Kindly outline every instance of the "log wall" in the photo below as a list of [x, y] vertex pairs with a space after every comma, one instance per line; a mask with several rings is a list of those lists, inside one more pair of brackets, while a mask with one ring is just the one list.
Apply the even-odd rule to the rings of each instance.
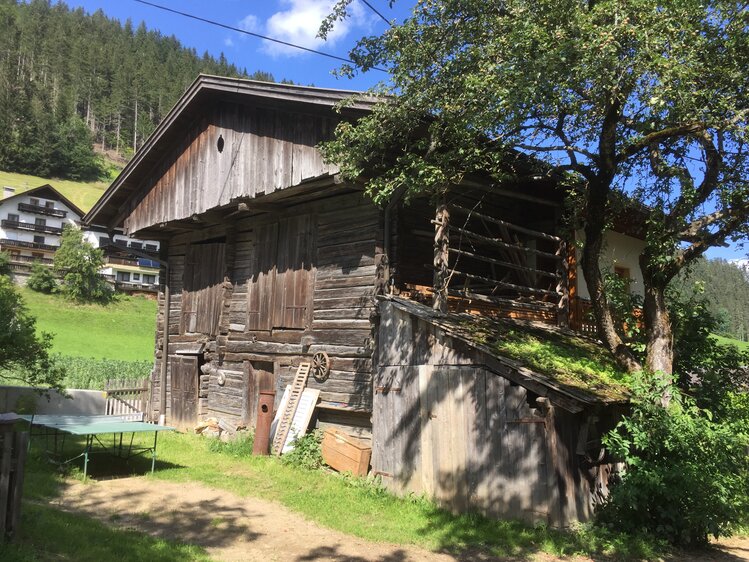
[[[371, 405], [374, 296], [382, 267], [380, 211], [357, 192], [291, 207], [276, 213], [255, 216], [173, 237], [168, 243], [170, 272], [169, 357], [174, 363], [179, 354], [199, 354], [204, 361], [200, 376], [199, 418], [216, 417], [229, 429], [254, 425], [259, 390], [276, 390], [278, 401], [285, 385], [290, 383], [299, 364], [318, 351], [326, 351], [331, 359], [331, 373], [324, 383], [310, 377], [308, 387], [321, 389], [319, 425], [334, 424], [366, 438], [369, 434]], [[207, 291], [196, 284], [186, 257], [195, 253], [192, 249], [203, 243], [224, 244], [226, 273], [220, 286]], [[220, 311], [217, 334], [189, 331], [182, 308], [187, 302], [194, 308], [196, 300], [186, 291], [185, 278], [202, 294], [216, 294]], [[160, 301], [154, 396], [160, 395], [160, 362], [163, 357], [163, 294]], [[170, 363], [167, 378], [167, 418], [171, 401]], [[155, 400], [156, 416], [161, 405]]]

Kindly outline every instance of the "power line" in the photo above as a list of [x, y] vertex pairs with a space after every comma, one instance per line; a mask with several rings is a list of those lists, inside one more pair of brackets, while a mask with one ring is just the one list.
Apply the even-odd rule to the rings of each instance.
[[360, 0], [385, 22], [388, 26], [392, 27], [392, 26], [391, 22], [384, 17], [377, 9], [372, 6], [368, 0]]
[[[355, 61], [306, 47], [263, 35], [198, 16], [144, 0], [133, 0], [133, 1], [188, 18], [233, 31], [276, 43], [340, 61], [356, 65]], [[386, 72], [383, 68], [371, 67], [372, 70], [376, 70], [382, 72]]]

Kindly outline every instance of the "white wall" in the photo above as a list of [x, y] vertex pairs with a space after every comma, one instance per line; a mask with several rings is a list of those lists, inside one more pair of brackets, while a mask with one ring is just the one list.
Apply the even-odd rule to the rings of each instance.
[[[639, 265], [639, 257], [645, 246], [645, 241], [627, 235], [612, 231], [606, 231], [604, 246], [601, 257], [601, 267], [603, 271], [614, 271], [614, 266], [627, 267], [630, 271], [631, 284], [630, 289], [634, 294], [644, 295], [643, 277]], [[581, 256], [581, 251], [578, 247], [577, 252], [578, 265], [577, 278], [578, 296], [586, 299], [590, 297], [580, 264]], [[584, 231], [577, 231], [576, 240], [584, 241]]]
[[[0, 200], [0, 220], [7, 220], [9, 215], [18, 215], [18, 220], [22, 223], [35, 224], [35, 218], [44, 218], [48, 227], [61, 228], [66, 224], [79, 222], [81, 217], [60, 201], [47, 199], [34, 195], [21, 194], [10, 198]], [[45, 236], [45, 244], [54, 245], [59, 245], [60, 237], [52, 234], [0, 227], [0, 238], [33, 242], [35, 235]], [[17, 204], [22, 203], [31, 204], [31, 198], [39, 200], [39, 205], [44, 206], [47, 201], [54, 201], [54, 209], [67, 211], [66, 218], [55, 217], [19, 210]]]

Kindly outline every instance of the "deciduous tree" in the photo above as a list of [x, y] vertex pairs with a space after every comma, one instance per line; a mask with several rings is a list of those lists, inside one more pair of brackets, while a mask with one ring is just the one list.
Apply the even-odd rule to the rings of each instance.
[[103, 253], [101, 249], [95, 248], [83, 239], [83, 232], [74, 226], [66, 225], [63, 230], [60, 246], [55, 254], [53, 267], [56, 273], [62, 277], [61, 292], [71, 299], [82, 302], [108, 302], [112, 297], [113, 293], [112, 289], [100, 275], [100, 270], [104, 264]]
[[[749, 12], [744, 4], [721, 0], [665, 2], [657, 0], [422, 0], [409, 18], [378, 36], [361, 39], [349, 55], [355, 64], [341, 69], [344, 74], [381, 67], [389, 71], [390, 83], [377, 89], [380, 94], [394, 94], [357, 123], [342, 122], [335, 139], [323, 149], [328, 159], [339, 162], [345, 175], [358, 176], [366, 170], [372, 178], [368, 190], [381, 201], [403, 186], [411, 193], [435, 193], [471, 172], [490, 172], [498, 182], [513, 172], [506, 163], [519, 153], [530, 154], [545, 165], [533, 174], [564, 174], [570, 190], [580, 196], [585, 235], [582, 268], [590, 292], [600, 338], [627, 369], [673, 372], [673, 336], [665, 298], [666, 288], [677, 273], [711, 247], [746, 238], [749, 231], [749, 184], [747, 177], [749, 42]], [[644, 280], [644, 319], [647, 336], [647, 358], [643, 366], [626, 344], [610, 311], [599, 260], [616, 201], [622, 193], [647, 209], [646, 247], [640, 259]], [[341, 0], [321, 29], [323, 36], [345, 12], [351, 0]]]

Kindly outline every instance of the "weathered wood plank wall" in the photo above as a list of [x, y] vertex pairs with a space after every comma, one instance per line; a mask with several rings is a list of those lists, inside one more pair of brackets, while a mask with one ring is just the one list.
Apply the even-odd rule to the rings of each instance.
[[537, 395], [488, 369], [479, 353], [469, 353], [457, 346], [437, 328], [385, 301], [380, 304], [380, 326], [378, 346], [378, 369], [375, 375], [373, 414], [373, 470], [382, 476], [386, 485], [395, 491], [425, 494], [456, 511], [476, 510], [491, 516], [517, 518], [559, 526], [591, 516], [590, 496], [587, 482], [581, 478], [576, 451], [578, 430], [586, 414], [569, 414], [548, 406], [548, 401], [536, 402]]
[[203, 119], [195, 124], [181, 145], [175, 146], [171, 154], [143, 185], [141, 196], [132, 200], [124, 225], [126, 232], [134, 232], [152, 225], [187, 218], [227, 204], [240, 197], [255, 197], [297, 185], [304, 180], [335, 172], [338, 168], [324, 163], [316, 145], [331, 136], [337, 119], [333, 111], [315, 114], [274, 108], [224, 103], [207, 108]]
[[[168, 241], [171, 290], [168, 354], [172, 363], [181, 354], [200, 350], [206, 360], [205, 374], [201, 374], [199, 416], [221, 417], [229, 427], [255, 424], [257, 392], [275, 388], [279, 397], [300, 362], [321, 349], [331, 356], [331, 374], [324, 383], [310, 378], [308, 386], [321, 389], [320, 425], [333, 424], [367, 438], [372, 400], [372, 316], [375, 310], [374, 294], [382, 260], [380, 211], [359, 193], [349, 193], [266, 214], [235, 220], [227, 224], [175, 236]], [[211, 308], [218, 301], [220, 315], [215, 337], [210, 334], [211, 323], [185, 323], [185, 306], [190, 306], [190, 313], [200, 315], [193, 291], [204, 293], [220, 280], [204, 275], [201, 283], [185, 284], [185, 279], [194, 280], [187, 257], [208, 240], [212, 248], [221, 244], [225, 254], [225, 275], [219, 300], [209, 301]], [[160, 301], [160, 333], [163, 338], [163, 300]], [[156, 396], [160, 381], [154, 378]], [[171, 397], [170, 376], [166, 387]], [[202, 325], [204, 330], [189, 331]]]

